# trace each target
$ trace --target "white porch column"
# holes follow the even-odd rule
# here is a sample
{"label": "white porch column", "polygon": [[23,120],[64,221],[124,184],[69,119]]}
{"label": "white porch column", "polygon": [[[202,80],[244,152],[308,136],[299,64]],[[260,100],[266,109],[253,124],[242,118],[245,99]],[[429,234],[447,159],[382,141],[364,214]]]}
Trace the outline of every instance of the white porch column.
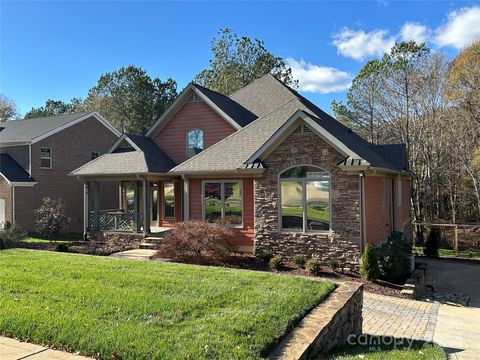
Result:
{"label": "white porch column", "polygon": [[87,240],[88,225],[89,219],[89,182],[84,182],[84,187],[83,185],[84,193],[84,215],[83,232],[83,236],[84,240]]}
{"label": "white porch column", "polygon": [[135,180],[134,187],[134,227],[133,231],[137,234],[140,230],[140,226],[141,226],[140,222],[139,209],[139,182]]}
{"label": "white porch column", "polygon": [[143,232],[144,236],[145,236],[150,233],[150,208],[149,203],[150,205],[149,187],[149,183],[147,180],[143,180],[143,184],[142,188],[143,192]]}

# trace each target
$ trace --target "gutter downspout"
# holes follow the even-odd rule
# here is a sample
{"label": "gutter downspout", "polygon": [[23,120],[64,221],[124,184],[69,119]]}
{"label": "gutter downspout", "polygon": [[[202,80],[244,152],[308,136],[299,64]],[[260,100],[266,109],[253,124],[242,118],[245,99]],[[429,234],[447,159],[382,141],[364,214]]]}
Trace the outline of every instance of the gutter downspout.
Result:
{"label": "gutter downspout", "polygon": [[360,226],[361,230],[360,235],[360,253],[363,254],[366,244],[366,230],[365,207],[365,173],[366,172],[362,171],[359,173],[360,181]]}
{"label": "gutter downspout", "polygon": [[13,184],[12,185],[12,190],[11,194],[12,200],[12,215],[11,213],[12,219],[12,225],[15,225],[15,186],[17,185]]}
{"label": "gutter downspout", "polygon": [[28,172],[31,178],[32,176],[32,154],[31,143],[28,144],[29,150],[29,168]]}

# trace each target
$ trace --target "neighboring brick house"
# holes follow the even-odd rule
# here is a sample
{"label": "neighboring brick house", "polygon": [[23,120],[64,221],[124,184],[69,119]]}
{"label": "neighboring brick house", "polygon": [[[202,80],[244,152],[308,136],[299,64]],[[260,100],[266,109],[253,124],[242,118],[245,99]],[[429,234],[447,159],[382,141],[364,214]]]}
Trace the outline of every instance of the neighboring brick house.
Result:
{"label": "neighboring brick house", "polygon": [[[0,223],[7,221],[17,224],[28,231],[34,231],[34,210],[39,207],[43,198],[48,197],[61,200],[64,205],[67,223],[62,231],[66,232],[83,232],[83,192],[82,185],[77,179],[67,176],[71,171],[85,163],[109,151],[120,135],[117,130],[96,112],[82,112],[48,117],[0,122]],[[114,208],[118,207],[118,184],[106,187],[102,195],[105,204],[109,204]]]}
{"label": "neighboring brick house", "polygon": [[[355,267],[367,241],[376,245],[396,229],[409,235],[409,175],[406,169],[404,145],[372,145],[303,97],[269,74],[228,97],[191,83],[144,137],[123,135],[111,152],[75,170],[72,174],[84,180],[86,205],[93,201],[96,207],[85,210],[85,231],[118,230],[148,234],[177,221],[199,220],[224,223],[233,228],[239,250],[255,253],[266,250],[288,257],[298,254],[315,255],[325,261],[332,258]],[[122,181],[121,207],[114,212],[101,210],[99,184],[113,179]]]}

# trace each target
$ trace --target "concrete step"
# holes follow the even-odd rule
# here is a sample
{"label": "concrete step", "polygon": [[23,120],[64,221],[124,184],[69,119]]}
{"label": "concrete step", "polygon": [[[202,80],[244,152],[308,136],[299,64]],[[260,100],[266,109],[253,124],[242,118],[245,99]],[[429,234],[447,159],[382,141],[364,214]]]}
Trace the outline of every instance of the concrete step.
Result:
{"label": "concrete step", "polygon": [[156,244],[160,243],[164,241],[164,239],[163,237],[149,236],[145,238],[144,238],[143,242],[152,243],[156,243]]}
{"label": "concrete step", "polygon": [[157,249],[158,244],[147,242],[143,242],[139,244],[139,249],[148,249],[153,250]]}

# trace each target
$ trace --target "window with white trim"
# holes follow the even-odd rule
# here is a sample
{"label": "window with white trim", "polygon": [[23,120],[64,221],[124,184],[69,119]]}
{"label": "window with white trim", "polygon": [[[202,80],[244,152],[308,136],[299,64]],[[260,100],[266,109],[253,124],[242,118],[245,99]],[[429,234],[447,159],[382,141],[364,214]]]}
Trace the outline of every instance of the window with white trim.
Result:
{"label": "window with white trim", "polygon": [[51,169],[52,167],[52,149],[50,148],[41,148],[41,168],[46,169]]}
{"label": "window with white trim", "polygon": [[329,172],[317,167],[311,166],[298,166],[286,170],[281,173],[279,178],[280,194],[280,213],[281,229],[284,231],[292,231],[315,232],[329,231],[331,228],[331,207],[330,200],[331,178]]}
{"label": "window with white trim", "polygon": [[91,152],[91,160],[93,160],[99,157],[100,155],[100,153],[98,152]]}
{"label": "window with white trim", "polygon": [[164,182],[163,185],[163,219],[167,220],[171,220],[175,218],[175,192],[174,183],[172,182]]}
{"label": "window with white trim", "polygon": [[243,182],[238,180],[219,180],[217,181],[207,181],[203,182],[203,218],[205,222],[223,224],[234,227],[241,227],[243,223],[243,199],[242,192]]}
{"label": "window with white trim", "polygon": [[204,147],[204,134],[203,130],[199,129],[192,129],[187,132],[186,136],[187,150],[187,157],[191,157],[203,151]]}

